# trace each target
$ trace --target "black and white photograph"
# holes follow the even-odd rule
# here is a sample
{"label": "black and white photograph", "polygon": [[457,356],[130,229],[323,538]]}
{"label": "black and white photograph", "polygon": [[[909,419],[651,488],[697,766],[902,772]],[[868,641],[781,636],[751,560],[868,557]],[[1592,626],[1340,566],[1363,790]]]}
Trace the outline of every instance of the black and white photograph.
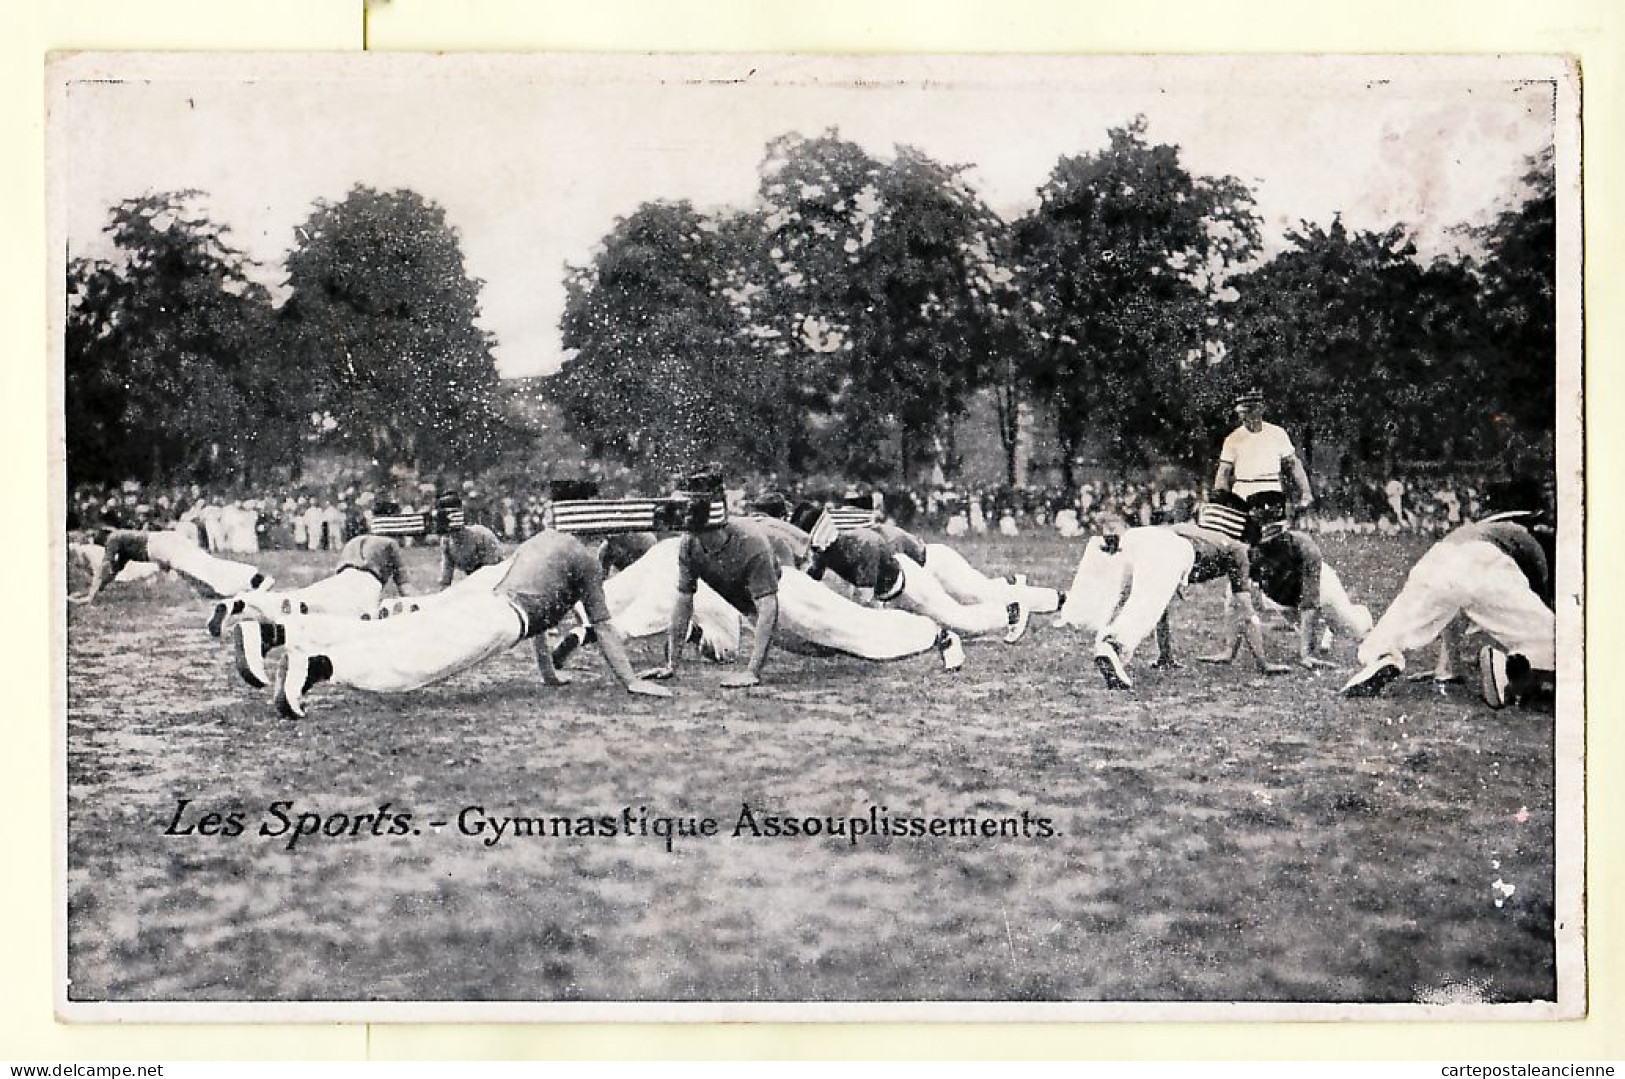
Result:
{"label": "black and white photograph", "polygon": [[1579,71],[1560,57],[77,54],[48,65],[58,741],[58,1016],[69,1021],[1571,1019],[1586,1015]]}

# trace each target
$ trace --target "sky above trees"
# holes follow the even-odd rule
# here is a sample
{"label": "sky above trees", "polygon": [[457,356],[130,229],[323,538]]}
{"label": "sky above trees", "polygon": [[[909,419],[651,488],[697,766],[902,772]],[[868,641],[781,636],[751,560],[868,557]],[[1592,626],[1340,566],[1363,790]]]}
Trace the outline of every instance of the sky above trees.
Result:
{"label": "sky above trees", "polygon": [[480,325],[494,336],[497,368],[508,377],[550,372],[564,359],[558,325],[565,305],[565,264],[585,264],[620,219],[650,200],[688,200],[699,208],[754,205],[764,147],[788,131],[813,137],[829,129],[887,159],[904,142],[949,165],[970,165],[965,180],[995,212],[1011,220],[1032,208],[1058,157],[1103,149],[1110,129],[1145,115],[1150,140],[1176,145],[1192,172],[1239,177],[1255,194],[1264,255],[1278,251],[1301,221],[1379,231],[1405,224],[1423,257],[1473,242],[1455,227],[1489,223],[1506,205],[1529,158],[1552,141],[1553,83],[1510,78],[1478,61],[1431,63],[1419,70],[1368,60],[1309,67],[1304,61],[1108,61],[1008,60],[987,68],[949,59],[845,61],[668,58],[660,62],[663,83],[621,61],[614,68],[554,59],[552,68],[496,69],[477,78],[467,56],[452,63],[332,67],[322,79],[304,73],[246,81],[229,67],[200,60],[189,74],[143,82],[75,83],[68,93],[66,203],[70,256],[107,257],[107,208],[148,191],[202,189],[208,214],[260,268],[248,271],[279,300],[286,296],[284,257],[317,200],[339,201],[354,185],[412,189],[438,204],[461,237],[468,273],[483,280]]}

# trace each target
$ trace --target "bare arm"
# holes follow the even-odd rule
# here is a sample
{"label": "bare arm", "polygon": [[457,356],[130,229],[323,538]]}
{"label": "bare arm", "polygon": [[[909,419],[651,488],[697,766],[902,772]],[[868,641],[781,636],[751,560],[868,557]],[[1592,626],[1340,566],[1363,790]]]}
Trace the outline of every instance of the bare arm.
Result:
{"label": "bare arm", "polygon": [[694,605],[694,594],[678,592],[668,630],[666,653],[666,665],[643,672],[643,677],[663,679],[674,677],[686,643]]}
{"label": "bare arm", "polygon": [[641,695],[663,697],[673,696],[670,689],[637,677],[633,670],[624,640],[612,623],[607,621],[594,625],[600,653],[613,674],[629,692]]}
{"label": "bare arm", "polygon": [[1263,637],[1261,622],[1249,594],[1242,592],[1235,595],[1237,603],[1236,623],[1238,631],[1244,639],[1258,664],[1262,673],[1269,674],[1285,673],[1291,669],[1285,665],[1271,663],[1268,658],[1268,654]]}
{"label": "bare arm", "polygon": [[560,686],[569,684],[570,678],[557,672],[552,660],[551,651],[546,635],[540,633],[532,638],[538,670],[545,684],[552,686]]}
{"label": "bare arm", "polygon": [[753,650],[745,674],[723,677],[720,684],[726,688],[741,688],[759,684],[761,673],[765,666],[779,617],[779,606],[777,594],[771,594],[755,600],[757,611],[753,634]]}
{"label": "bare arm", "polygon": [[1314,656],[1315,642],[1321,618],[1319,607],[1300,607],[1298,611],[1298,664],[1306,669],[1328,668],[1333,665]]}
{"label": "bare arm", "polygon": [[98,571],[87,592],[82,596],[69,595],[67,598],[70,603],[85,604],[92,602],[103,586],[116,575],[115,560],[110,554],[104,556]]}
{"label": "bare arm", "polygon": [[1283,458],[1283,471],[1290,471],[1295,486],[1299,494],[1299,508],[1307,508],[1313,505],[1314,498],[1306,470],[1296,454]]}
{"label": "bare arm", "polygon": [[1229,462],[1221,461],[1218,467],[1213,484],[1214,491],[1230,491],[1234,475],[1234,466]]}

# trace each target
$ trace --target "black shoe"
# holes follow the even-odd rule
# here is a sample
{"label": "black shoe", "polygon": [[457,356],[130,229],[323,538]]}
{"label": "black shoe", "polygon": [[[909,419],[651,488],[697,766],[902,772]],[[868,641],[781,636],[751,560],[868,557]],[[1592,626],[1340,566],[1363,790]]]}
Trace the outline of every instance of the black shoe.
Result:
{"label": "black shoe", "polygon": [[1386,685],[1401,675],[1401,666],[1390,656],[1382,656],[1355,674],[1345,685],[1342,690],[1343,696],[1350,698],[1370,698],[1378,696]]}
{"label": "black shoe", "polygon": [[290,651],[277,689],[276,702],[279,712],[287,718],[303,718],[305,714],[303,696],[312,686],[331,677],[333,672],[331,661],[323,655],[309,655],[296,651]]}
{"label": "black shoe", "polygon": [[1013,644],[1020,640],[1025,634],[1028,628],[1030,620],[1030,611],[1025,602],[1017,601],[1007,604],[1007,617],[1009,628],[1004,638],[1004,643]]}
{"label": "black shoe", "polygon": [[208,631],[211,637],[217,638],[221,636],[223,624],[228,615],[228,605],[223,601],[215,604],[213,611],[207,625]]}
{"label": "black shoe", "polygon": [[1133,688],[1133,684],[1119,653],[1117,643],[1109,638],[1102,640],[1095,650],[1094,661],[1108,688],[1114,690],[1129,690]]}

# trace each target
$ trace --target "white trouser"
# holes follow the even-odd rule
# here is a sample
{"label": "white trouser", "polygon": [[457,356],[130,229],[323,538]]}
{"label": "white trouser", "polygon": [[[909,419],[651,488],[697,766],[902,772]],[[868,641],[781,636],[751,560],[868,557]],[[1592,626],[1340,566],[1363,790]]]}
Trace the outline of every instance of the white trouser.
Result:
{"label": "white trouser", "polygon": [[922,566],[905,556],[897,554],[896,560],[901,569],[901,591],[889,601],[893,605],[923,616],[967,636],[979,636],[1009,630],[1008,603],[1014,600],[992,600],[965,606],[954,599],[937,579]]}
{"label": "white trouser", "polygon": [[512,557],[499,563],[483,566],[436,593],[403,597],[391,601],[383,606],[391,613],[398,614],[413,611],[421,612],[439,608],[444,604],[472,594],[489,594],[501,582],[511,565]]}
{"label": "white trouser", "polygon": [[1372,630],[1373,620],[1369,608],[1352,602],[1336,572],[1331,565],[1322,562],[1320,578],[1320,611],[1335,631],[1357,641],[1363,640]]}
{"label": "white trouser", "polygon": [[864,607],[841,596],[797,570],[785,568],[779,579],[779,617],[775,642],[788,651],[807,655],[845,654],[872,660],[891,660],[913,655],[929,650],[938,638],[940,627],[930,619],[901,610]]}
{"label": "white trouser", "polygon": [[1458,613],[1463,613],[1510,652],[1524,655],[1535,669],[1555,670],[1555,618],[1534,592],[1512,557],[1487,541],[1436,543],[1412,568],[1401,591],[1361,645],[1358,655],[1362,664],[1369,664],[1386,655],[1397,656],[1402,669],[1404,651],[1421,648],[1432,642]]}
{"label": "white trouser", "polygon": [[154,532],[148,538],[148,551],[150,560],[185,577],[212,598],[225,598],[250,589],[259,571],[253,566],[217,558],[199,548],[185,537],[175,533]]}
{"label": "white trouser", "polygon": [[1109,636],[1119,644],[1119,653],[1126,663],[1136,648],[1154,629],[1191,570],[1196,555],[1191,544],[1171,529],[1160,527],[1131,528],[1121,536],[1119,551],[1108,555],[1100,537],[1090,538],[1059,619],[1060,623],[1095,631],[1098,640]]}
{"label": "white trouser", "polygon": [[1259,480],[1245,480],[1237,479],[1232,481],[1231,493],[1244,500],[1253,495],[1267,492],[1284,493],[1279,479]]}
{"label": "white trouser", "polygon": [[324,655],[332,662],[334,683],[376,693],[398,693],[414,690],[460,673],[509,648],[520,641],[524,623],[515,607],[503,596],[473,590],[437,606],[432,617],[421,612],[385,619],[365,621],[328,615],[291,616],[284,620],[287,648],[311,655]]}
{"label": "white trouser", "polygon": [[1054,589],[1025,585],[1015,585],[1003,578],[988,577],[977,570],[957,551],[945,544],[927,544],[925,568],[939,581],[951,597],[961,603],[1000,602],[1022,601],[1033,613],[1050,613],[1060,609],[1059,593]]}
{"label": "white trouser", "polygon": [[372,573],[355,568],[348,568],[303,588],[289,591],[249,591],[233,597],[261,621],[274,621],[285,613],[327,614],[357,619],[376,610],[384,587]]}
{"label": "white trouser", "polygon": [[[628,639],[667,633],[676,601],[681,537],[674,537],[659,542],[631,565],[606,580],[604,587],[605,600],[616,628]],[[720,595],[700,581],[694,600],[693,618],[721,658],[727,660],[737,654],[740,634],[740,615]]]}

